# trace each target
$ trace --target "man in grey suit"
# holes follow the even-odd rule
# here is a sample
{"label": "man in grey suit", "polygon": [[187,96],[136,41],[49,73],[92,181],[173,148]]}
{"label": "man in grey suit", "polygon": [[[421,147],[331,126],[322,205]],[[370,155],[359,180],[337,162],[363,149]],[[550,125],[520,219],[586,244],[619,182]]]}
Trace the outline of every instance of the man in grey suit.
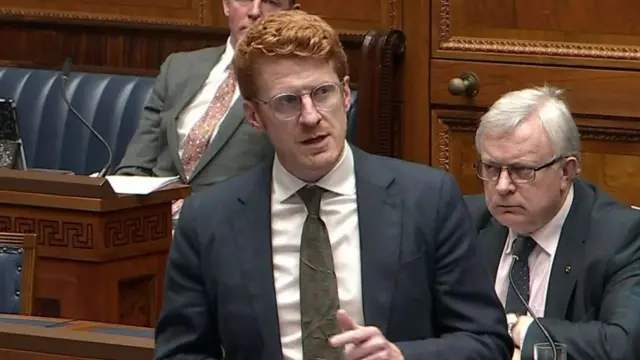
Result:
{"label": "man in grey suit", "polygon": [[240,173],[269,157],[274,150],[264,134],[252,128],[244,118],[241,98],[229,66],[233,57],[236,44],[249,26],[262,17],[280,11],[297,7],[294,0],[222,0],[223,10],[229,21],[230,36],[225,46],[171,54],[164,62],[138,128],[115,174],[120,175],[159,176],[180,176],[182,182],[191,185],[194,193],[199,192],[202,188]]}

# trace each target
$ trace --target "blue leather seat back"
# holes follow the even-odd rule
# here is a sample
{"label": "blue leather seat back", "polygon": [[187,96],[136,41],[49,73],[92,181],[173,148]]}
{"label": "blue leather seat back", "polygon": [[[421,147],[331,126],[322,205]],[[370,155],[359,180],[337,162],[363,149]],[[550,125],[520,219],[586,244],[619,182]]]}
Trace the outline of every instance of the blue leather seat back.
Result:
{"label": "blue leather seat back", "polygon": [[22,280],[23,249],[19,247],[9,246],[4,245],[0,247],[0,313],[16,314],[20,314],[20,292]]}
{"label": "blue leather seat back", "polygon": [[[9,97],[15,99],[21,134],[24,144],[27,166],[31,168],[70,170],[77,174],[88,174],[101,170],[107,159],[107,152],[97,139],[84,127],[80,121],[66,106],[62,97],[62,81],[58,71],[0,67],[0,97]],[[72,104],[77,110],[109,144],[113,152],[112,168],[117,166],[121,160],[143,114],[144,106],[148,100],[155,82],[155,78],[96,73],[75,73],[70,76],[67,86],[67,93]],[[352,104],[348,113],[348,139],[353,142],[355,134],[357,111],[357,90],[352,93]]]}
{"label": "blue leather seat back", "polygon": [[[78,174],[87,174],[100,170],[107,160],[107,152],[97,139],[90,133],[67,107],[62,98],[62,81],[58,71],[11,68],[0,68],[0,97],[10,97],[15,99],[21,134],[24,143],[27,166],[33,168],[41,168],[70,170]],[[144,108],[155,82],[155,78],[93,73],[74,73],[69,79],[67,86],[67,93],[73,106],[105,139],[113,150],[113,166],[117,165],[124,154],[127,146],[136,129]]]}

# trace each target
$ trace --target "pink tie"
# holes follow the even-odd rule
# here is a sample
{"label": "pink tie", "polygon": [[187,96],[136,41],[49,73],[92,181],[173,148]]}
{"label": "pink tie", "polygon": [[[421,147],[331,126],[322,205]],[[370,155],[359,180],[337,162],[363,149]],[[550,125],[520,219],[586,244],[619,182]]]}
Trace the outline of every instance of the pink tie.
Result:
{"label": "pink tie", "polygon": [[[181,160],[188,181],[191,179],[192,174],[202,155],[206,151],[214,131],[215,130],[230,106],[236,89],[236,83],[234,74],[230,65],[227,76],[223,82],[218,88],[207,110],[203,116],[192,128],[184,140],[184,145]],[[181,209],[183,202],[182,198],[174,202],[171,210],[174,215]]]}

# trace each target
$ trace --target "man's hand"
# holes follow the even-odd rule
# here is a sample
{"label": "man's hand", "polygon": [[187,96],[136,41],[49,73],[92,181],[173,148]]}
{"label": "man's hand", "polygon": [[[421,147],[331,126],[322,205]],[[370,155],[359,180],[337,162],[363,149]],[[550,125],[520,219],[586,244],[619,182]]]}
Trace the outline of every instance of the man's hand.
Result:
{"label": "man's hand", "polygon": [[517,348],[520,348],[522,344],[528,328],[534,320],[531,316],[520,316],[517,322],[512,331],[512,336],[514,344]]}
{"label": "man's hand", "polygon": [[379,329],[374,327],[365,327],[357,325],[348,315],[344,310],[337,311],[337,319],[344,333],[336,335],[329,339],[330,345],[334,347],[345,347],[346,360],[374,359],[385,360],[404,360],[403,355],[397,347],[386,339]]}

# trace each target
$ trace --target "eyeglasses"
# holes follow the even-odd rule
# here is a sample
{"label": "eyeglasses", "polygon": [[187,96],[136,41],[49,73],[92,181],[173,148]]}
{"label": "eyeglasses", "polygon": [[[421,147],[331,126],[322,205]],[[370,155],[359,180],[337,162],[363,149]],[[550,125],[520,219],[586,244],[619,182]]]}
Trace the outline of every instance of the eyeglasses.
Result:
{"label": "eyeglasses", "polygon": [[[284,0],[261,0],[260,3],[261,8],[268,10],[279,10],[284,7]],[[232,1],[239,5],[245,7],[250,7],[254,5],[255,1],[256,0],[234,0]]]}
{"label": "eyeglasses", "polygon": [[256,99],[255,101],[269,106],[274,113],[276,117],[282,120],[290,120],[296,118],[300,115],[302,106],[302,96],[309,95],[315,108],[319,111],[327,111],[332,110],[339,106],[344,99],[342,86],[338,83],[326,83],[318,86],[310,92],[305,92],[300,94],[288,93],[279,94],[267,101]]}
{"label": "eyeglasses", "polygon": [[503,170],[506,170],[509,176],[514,183],[520,184],[534,182],[536,173],[539,171],[549,167],[566,158],[562,156],[553,158],[551,161],[537,167],[524,166],[520,165],[498,165],[485,163],[480,161],[475,165],[477,174],[480,179],[484,181],[494,181],[498,180]]}

